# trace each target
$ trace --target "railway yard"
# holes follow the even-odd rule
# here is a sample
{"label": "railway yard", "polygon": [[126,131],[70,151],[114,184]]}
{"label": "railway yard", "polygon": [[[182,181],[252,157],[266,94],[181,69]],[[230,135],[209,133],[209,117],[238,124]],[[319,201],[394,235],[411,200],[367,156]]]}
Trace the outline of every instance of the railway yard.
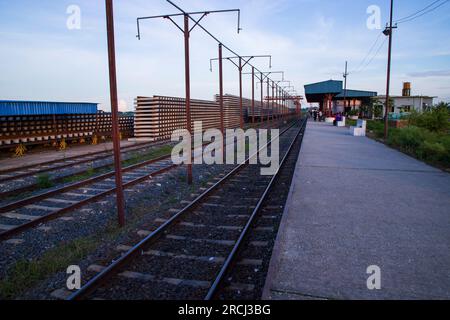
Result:
{"label": "railway yard", "polygon": [[[245,16],[236,8],[223,9],[220,1],[207,2],[212,8],[203,12],[200,1],[182,2],[193,11],[184,10],[175,0],[147,1],[79,1],[59,16],[62,7],[46,1],[21,7],[14,3],[0,4],[6,31],[0,34],[6,75],[9,79],[0,85],[0,303],[31,300],[60,302],[77,307],[79,301],[146,301],[184,319],[223,316],[269,318],[280,300],[450,300],[450,219],[450,176],[440,168],[450,155],[448,142],[450,105],[444,102],[434,105],[435,96],[416,96],[409,79],[403,83],[402,97],[390,93],[392,54],[392,35],[402,24],[434,11],[450,0],[440,0],[405,18],[394,21],[394,0],[390,1],[390,22],[384,31],[373,25],[386,8],[352,4],[333,6],[317,1],[233,1],[245,7]],[[344,74],[336,73],[335,59],[361,56],[360,49],[367,45],[361,25],[379,36],[357,69],[345,62]],[[381,65],[378,56],[387,41],[388,47],[386,96],[378,94]],[[405,72],[415,62],[405,55],[402,76],[425,78],[443,71]],[[364,26],[356,12],[372,12]],[[361,73],[373,62],[373,79]],[[17,14],[22,11],[33,18],[33,24]],[[315,82],[298,87],[309,77]],[[396,75],[395,83],[406,80]],[[250,49],[264,52],[237,52]],[[326,75],[330,80],[316,82]],[[304,310],[295,305],[294,313]],[[332,10],[341,12],[330,18]]]}
{"label": "railway yard", "polygon": [[[115,227],[114,189],[111,151],[82,154],[62,160],[1,171],[2,200],[0,211],[0,249],[3,253],[0,263],[0,273],[4,278],[2,294],[6,298],[20,297],[46,299],[69,299],[91,298],[114,299],[185,299],[216,298],[257,299],[261,296],[272,248],[290,184],[289,180],[300,148],[305,122],[294,118],[288,121],[280,119],[262,125],[262,129],[281,125],[280,147],[283,159],[282,168],[276,176],[263,176],[254,173],[261,169],[254,165],[194,166],[195,183],[191,187],[184,183],[184,168],[173,164],[170,158],[171,142],[140,143],[122,148],[124,162],[134,163],[123,167],[125,195],[129,222],[125,229]],[[83,282],[88,284],[73,297],[65,286],[67,276],[58,264],[58,253],[70,260],[71,264],[82,266]],[[23,279],[16,279],[17,268],[37,268]],[[42,173],[47,174],[50,185],[45,188],[37,182]],[[55,275],[44,274],[46,264],[54,264]],[[38,287],[33,289],[23,287],[23,280],[29,280]],[[151,290],[133,290],[138,286],[155,288]],[[80,261],[74,261],[78,253]]]}

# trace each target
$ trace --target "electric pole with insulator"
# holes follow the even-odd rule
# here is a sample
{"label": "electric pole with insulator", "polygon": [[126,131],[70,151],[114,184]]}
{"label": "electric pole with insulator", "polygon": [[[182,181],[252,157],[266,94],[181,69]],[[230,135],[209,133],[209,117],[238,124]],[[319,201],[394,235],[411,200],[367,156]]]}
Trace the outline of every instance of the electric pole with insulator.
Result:
{"label": "electric pole with insulator", "polygon": [[388,55],[387,78],[386,92],[385,111],[385,120],[384,137],[386,141],[388,137],[389,115],[390,84],[391,68],[391,63],[392,43],[392,39],[393,29],[397,28],[397,26],[393,27],[393,12],[394,0],[391,0],[390,17],[390,22],[389,24],[383,32],[385,35],[389,37]]}

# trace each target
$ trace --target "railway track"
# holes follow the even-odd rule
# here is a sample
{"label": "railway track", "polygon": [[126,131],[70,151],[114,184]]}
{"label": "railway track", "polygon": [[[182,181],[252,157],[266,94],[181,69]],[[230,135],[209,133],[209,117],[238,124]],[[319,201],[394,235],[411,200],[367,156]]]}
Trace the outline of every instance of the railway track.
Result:
{"label": "railway track", "polygon": [[[72,166],[112,157],[112,150],[105,150],[103,151],[93,152],[85,154],[40,163],[4,170],[0,170],[0,183],[32,176],[36,176],[37,174],[49,172],[58,170]],[[164,142],[149,143],[147,142],[121,148],[121,153],[126,152],[135,151],[157,145],[163,144]]]}
{"label": "railway track", "polygon": [[[103,174],[42,193],[9,203],[0,206],[0,242],[13,236],[43,223],[57,218],[67,213],[80,208],[91,203],[96,202],[114,193],[116,189],[114,177],[114,170]],[[178,166],[172,163],[170,154],[154,159],[146,161],[123,168],[123,186],[125,189],[130,188],[151,178],[162,174]]]}
{"label": "railway track", "polygon": [[[130,246],[118,246],[121,256],[108,266],[92,265],[88,270],[92,276],[91,280],[79,290],[70,296],[68,300],[89,299],[188,299],[213,299],[219,297],[221,291],[254,291],[254,285],[244,282],[230,282],[228,276],[234,265],[250,268],[261,268],[262,260],[241,257],[239,253],[242,245],[246,243],[250,233],[257,238],[248,243],[255,251],[266,246],[268,242],[257,239],[264,238],[265,233],[274,231],[272,225],[258,226],[260,220],[272,218],[261,213],[270,209],[265,202],[280,175],[281,169],[275,176],[262,176],[260,173],[261,165],[249,165],[248,161],[237,167],[179,211],[167,213],[163,218],[155,220],[154,225],[147,230],[138,231],[138,235],[142,237],[137,244]],[[279,139],[282,158],[281,167],[297,158],[295,152],[299,151],[306,121],[299,121],[285,129]]]}
{"label": "railway track", "polygon": [[[42,163],[5,170],[0,170],[0,199],[4,200],[19,195],[25,195],[37,190],[49,189],[71,179],[93,171],[107,170],[113,166],[113,157],[112,150],[106,150]],[[131,160],[133,155],[140,155],[154,148],[165,145],[170,145],[170,141],[161,141],[149,143],[141,143],[131,146],[121,148],[123,161]],[[38,180],[39,175],[49,173],[48,182],[52,185],[48,188],[42,188]],[[84,168],[74,170],[73,167],[81,168],[84,163]]]}
{"label": "railway track", "polygon": [[[26,179],[20,177],[16,180],[11,179],[7,185],[0,183],[4,191],[0,193],[0,198],[4,200],[11,198],[23,197],[34,193],[52,189],[60,185],[67,184],[74,181],[78,178],[87,179],[86,175],[93,177],[102,173],[109,171],[113,169],[113,156],[111,155],[106,157],[102,156],[86,162],[84,160],[80,163],[73,163],[72,165],[53,170],[52,174],[49,174],[48,179],[49,187],[42,187],[38,179],[38,175],[29,175]],[[151,154],[148,153],[153,150],[158,151],[157,147],[162,147],[166,145],[170,146],[170,142],[159,142],[161,143],[150,144],[146,146],[122,152],[122,167],[129,161],[133,161],[134,157],[151,158]],[[6,201],[1,201],[0,204]],[[139,160],[142,162],[145,160]]]}

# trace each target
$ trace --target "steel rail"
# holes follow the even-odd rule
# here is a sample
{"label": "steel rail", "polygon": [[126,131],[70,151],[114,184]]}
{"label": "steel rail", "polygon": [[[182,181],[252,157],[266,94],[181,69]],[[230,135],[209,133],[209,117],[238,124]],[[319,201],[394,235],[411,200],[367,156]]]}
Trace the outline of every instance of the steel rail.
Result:
{"label": "steel rail", "polygon": [[[98,194],[82,200],[74,204],[64,208],[58,210],[53,212],[46,215],[40,216],[34,220],[28,222],[20,225],[12,229],[0,233],[0,242],[14,235],[24,231],[42,223],[53,220],[66,213],[72,211],[90,203],[94,202],[115,192],[118,187],[115,187],[108,190]],[[124,189],[131,187],[151,177],[159,175],[170,170],[175,167],[180,166],[175,164],[171,164],[163,168],[150,173],[148,175],[140,177],[122,185]]]}
{"label": "steel rail", "polygon": [[[93,161],[101,160],[110,157],[112,157],[112,153],[106,154],[103,156],[99,156],[94,158],[84,159],[91,156],[98,155],[103,153],[112,152],[112,148],[111,150],[88,153],[87,154],[69,157],[62,159],[56,160],[52,160],[47,162],[35,164],[18,168],[13,168],[1,171],[0,170],[0,174],[10,174],[16,171],[20,171],[27,170],[44,165],[48,165],[60,162],[64,162],[81,158],[85,160],[78,161],[75,163],[67,163],[59,166],[51,167],[15,175],[10,177],[0,178],[0,182],[4,182],[9,181],[50,171],[62,169],[73,166]],[[149,143],[142,143],[138,145],[123,147],[121,150],[122,153],[145,149],[146,148],[166,144],[166,140],[165,142]]]}
{"label": "steel rail", "polygon": [[276,173],[272,178],[251,215],[239,237],[231,252],[225,261],[221,269],[216,277],[214,282],[204,300],[212,300],[215,296],[224,280],[227,273],[231,268],[234,263],[240,249],[245,239],[249,232],[252,225],[260,211],[264,202],[279,176],[281,169],[284,165],[300,135],[301,135],[306,125],[307,121],[308,120],[304,120],[303,123],[296,136],[290,145],[285,155],[282,160],[278,169]]}
{"label": "steel rail", "polygon": [[[72,173],[68,175],[57,177],[50,179],[50,182],[55,183],[63,183],[67,179],[81,175],[87,173],[90,169],[97,170],[101,170],[107,168],[113,167],[113,162],[103,165],[101,165]],[[13,195],[28,192],[30,192],[40,188],[38,183],[33,183],[28,185],[14,189],[9,190],[4,192],[0,192],[0,198],[7,198]],[[126,153],[140,150],[170,143],[170,141],[166,141],[159,144],[151,145],[146,147],[125,151],[122,153]],[[112,154],[104,157],[100,157],[93,159],[87,162],[102,160],[112,156]],[[77,162],[72,164],[73,166],[81,164],[86,162]],[[125,162],[130,159],[123,159],[123,162]],[[58,167],[54,169],[57,170],[62,168]],[[43,189],[49,189],[48,187]],[[32,173],[33,175],[36,173]]]}
{"label": "steel rail", "polygon": [[[39,184],[35,183],[26,186],[15,189],[9,190],[4,192],[0,192],[0,198],[6,198],[10,197],[15,194],[19,194],[36,190]],[[130,150],[125,150],[121,153],[125,153],[142,150],[148,148],[155,147],[163,145],[170,144],[170,140],[164,140],[159,142],[153,143],[139,143],[140,147],[136,145],[125,147],[128,148],[134,148]],[[82,174],[87,172],[89,170],[83,170],[69,175],[52,179],[50,181],[54,183],[60,183],[66,179],[72,177]],[[76,163],[71,163],[68,167],[94,161],[102,160],[112,156],[112,153],[107,155],[98,157],[85,161],[83,160]],[[112,166],[112,163],[104,165],[102,165],[94,168],[94,170],[98,170]],[[53,170],[62,169],[66,167],[65,165],[51,168]],[[48,163],[40,163],[33,165],[29,166],[30,168],[36,166],[40,166]],[[39,171],[34,171],[29,174],[34,176]],[[62,162],[60,161],[50,161],[49,163],[58,162]],[[85,156],[96,154],[95,152],[91,154],[86,154]],[[18,170],[23,168],[14,168],[14,170]],[[83,157],[83,156],[76,156],[72,158]],[[102,151],[98,153],[100,153],[104,153],[106,151]],[[17,175],[13,178],[19,178]],[[252,124],[250,127],[256,126]],[[69,158],[66,158],[67,161]],[[124,159],[125,162],[127,159]]]}
{"label": "steel rail", "polygon": [[[78,182],[53,190],[40,194],[16,201],[5,205],[0,208],[0,213],[4,213],[44,199],[59,194],[91,184],[103,180],[107,179],[114,176],[115,173],[114,170],[107,173]],[[125,173],[154,163],[160,161],[170,158],[170,154],[153,159],[149,160],[123,168],[122,172]]]}
{"label": "steel rail", "polygon": [[[0,241],[1,241],[41,223],[52,220],[66,213],[74,210],[85,205],[96,201],[115,192],[117,187],[115,187],[77,202],[77,203],[57,210],[46,215],[40,216],[33,220],[22,224],[12,229],[0,233]],[[114,176],[114,171],[75,183],[68,186],[57,189],[8,204],[0,208],[0,213],[4,213],[50,197],[59,194],[91,184]],[[128,188],[148,179],[150,177],[157,176],[181,165],[170,164],[165,167],[137,178],[129,182],[123,184],[123,188]],[[171,155],[165,155],[163,156],[140,163],[126,167],[121,171],[124,173],[152,164],[165,160],[171,157]],[[204,143],[202,147],[206,146],[210,143]]]}
{"label": "steel rail", "polygon": [[293,121],[295,122],[283,131],[278,138],[274,138],[255,153],[247,158],[244,162],[236,167],[215,184],[209,188],[163,224],[120,257],[107,267],[100,272],[90,280],[80,289],[69,296],[66,300],[80,300],[82,299],[94,291],[106,281],[113,276],[124,266],[137,256],[140,255],[144,247],[152,244],[160,238],[168,228],[176,224],[178,220],[188,212],[200,205],[203,200],[240,171],[249,164],[249,161],[271,145],[273,141],[280,138],[285,133],[297,124],[299,122]]}

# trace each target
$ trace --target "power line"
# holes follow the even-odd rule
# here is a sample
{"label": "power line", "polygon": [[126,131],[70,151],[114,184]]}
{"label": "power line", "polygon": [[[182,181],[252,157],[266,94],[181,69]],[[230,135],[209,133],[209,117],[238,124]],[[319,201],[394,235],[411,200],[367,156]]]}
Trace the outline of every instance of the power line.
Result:
{"label": "power line", "polygon": [[384,46],[387,40],[387,38],[386,37],[382,43],[381,43],[376,52],[364,67],[357,72],[353,72],[356,73],[360,73],[364,71],[373,61],[375,58],[376,57],[377,57],[381,50]]}
{"label": "power line", "polygon": [[437,3],[443,0],[438,0],[433,2],[432,3],[420,10],[412,14],[397,20],[396,19],[395,23],[401,22],[400,21],[408,19],[424,11],[432,6]]}
{"label": "power line", "polygon": [[[434,11],[450,1],[450,0],[443,0],[445,1],[439,4],[440,0],[437,1],[435,1],[429,5],[413,14],[403,18],[396,21],[396,24],[399,24],[408,22],[412,21],[429,13]],[[433,7],[432,6],[434,5],[437,4],[437,6]]]}
{"label": "power line", "polygon": [[369,56],[372,52],[376,46],[382,34],[383,33],[379,33],[379,34],[375,41],[364,58],[360,63],[356,69],[350,72],[351,73],[357,73],[361,70],[360,69],[366,61]]}

